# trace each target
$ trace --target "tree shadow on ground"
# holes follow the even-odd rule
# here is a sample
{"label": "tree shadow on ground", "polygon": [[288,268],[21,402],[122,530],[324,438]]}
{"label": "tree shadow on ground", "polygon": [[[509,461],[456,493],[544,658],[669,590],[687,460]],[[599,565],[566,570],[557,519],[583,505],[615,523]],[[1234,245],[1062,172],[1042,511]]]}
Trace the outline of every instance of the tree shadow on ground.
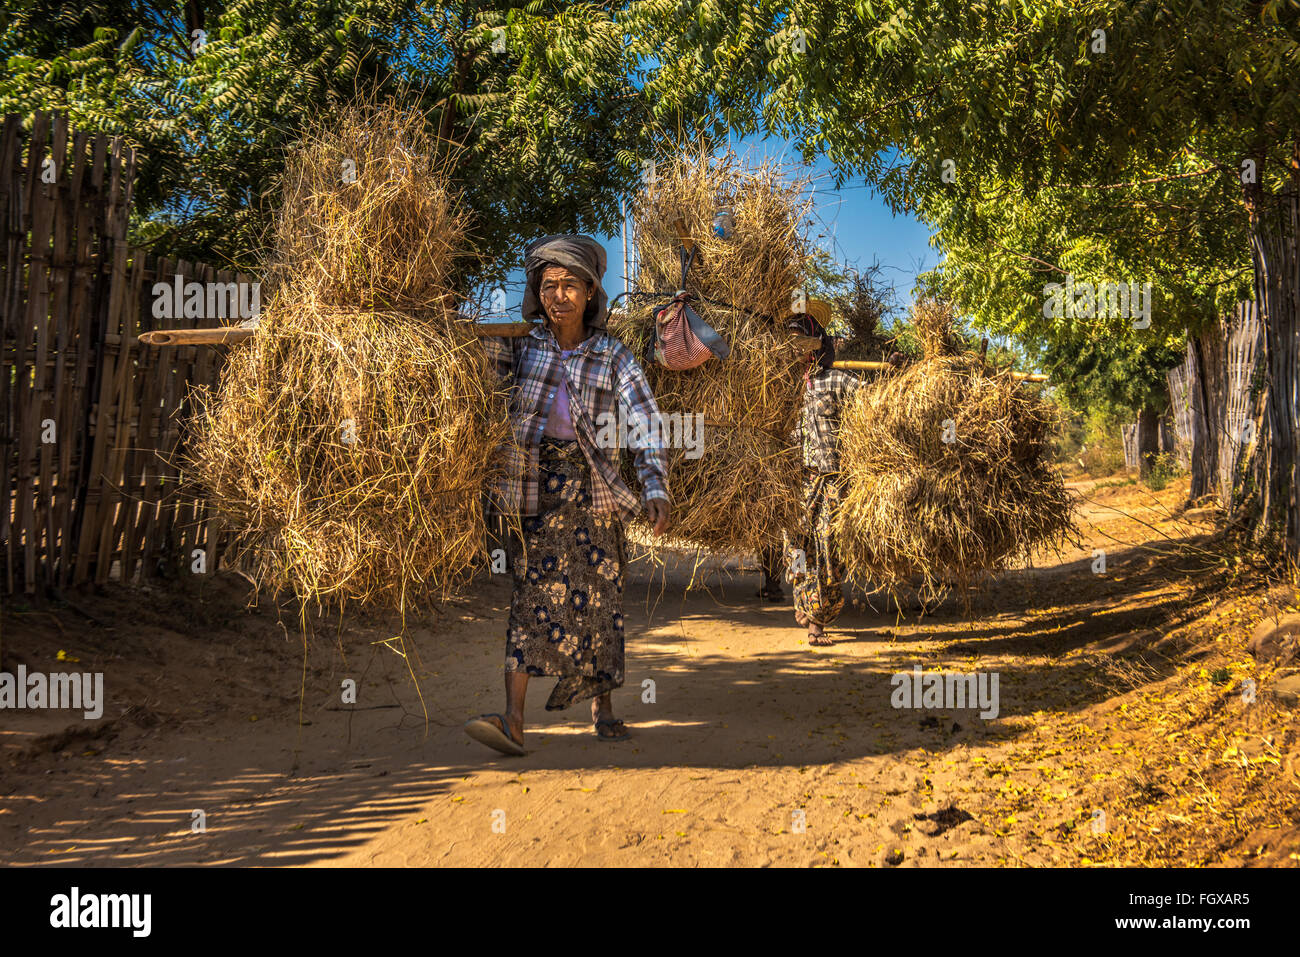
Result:
{"label": "tree shadow on ground", "polygon": [[[994,745],[1025,733],[1037,711],[1077,712],[1113,695],[1092,657],[1073,653],[1122,633],[1163,634],[1214,591],[1215,579],[1205,570],[1192,574],[1176,561],[1118,553],[1111,578],[1085,575],[1074,565],[1014,574],[1014,583],[985,598],[970,622],[948,611],[918,619],[849,608],[833,633],[842,639],[825,650],[798,645],[799,629],[772,633],[771,646],[744,658],[724,653],[727,630],[775,629],[790,620],[790,605],[758,604],[745,577],[656,606],[654,617],[629,633],[627,684],[616,700],[635,737],[619,744],[596,740],[585,703],[560,714],[541,710],[550,681],[535,681],[527,714],[529,754],[519,759],[499,756],[464,738],[458,717],[500,708],[501,584],[489,590],[490,624],[472,612],[455,628],[450,616],[412,629],[422,664],[435,676],[421,681],[425,697],[437,705],[434,724],[423,725],[412,688],[401,692],[402,712],[309,710],[311,725],[300,729],[295,707],[283,707],[244,729],[248,757],[234,765],[213,765],[193,722],[179,735],[96,757],[49,754],[10,777],[3,802],[10,812],[0,857],[10,862],[90,865],[301,864],[333,860],[406,817],[415,828],[434,801],[450,795],[469,776],[555,771],[596,772],[618,769],[725,770],[832,765],[924,747],[931,752]],[[895,678],[920,664],[928,671],[967,673],[997,669],[998,717],[985,720],[976,709],[901,710],[892,706]],[[60,791],[84,794],[83,812],[53,816],[42,813],[42,789],[53,782]],[[652,583],[629,587],[628,609],[650,604]],[[311,676],[308,695],[322,701],[337,693],[330,681]],[[456,655],[474,655],[470,679],[456,671]],[[1156,659],[1152,673],[1168,674],[1175,663]],[[197,809],[206,814],[206,832],[192,829]],[[214,716],[206,727],[232,733]],[[709,628],[709,651],[695,635]],[[342,745],[345,721],[352,746]],[[1181,589],[1166,589],[1176,575]]]}

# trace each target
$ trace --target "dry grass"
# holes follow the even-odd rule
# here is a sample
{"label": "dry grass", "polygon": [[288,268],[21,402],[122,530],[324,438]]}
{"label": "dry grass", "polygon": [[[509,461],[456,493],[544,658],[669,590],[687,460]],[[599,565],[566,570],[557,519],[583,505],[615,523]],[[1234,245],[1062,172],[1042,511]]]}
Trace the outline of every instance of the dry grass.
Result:
{"label": "dry grass", "polygon": [[[807,233],[812,208],[807,179],[776,163],[743,164],[733,152],[712,157],[702,146],[683,147],[676,162],[657,164],[655,182],[634,199],[632,211],[641,263],[639,285],[642,290],[672,292],[680,286],[679,237],[674,224],[680,219],[699,250],[687,281],[691,292],[782,321],[791,313],[792,293],[806,281],[812,247]],[[732,209],[736,231],[731,239],[716,238],[712,229],[715,213],[722,207]]]}
{"label": "dry grass", "polygon": [[[688,291],[715,301],[695,303],[694,307],[731,346],[726,360],[711,359],[694,370],[670,371],[647,357],[646,345],[653,332],[652,309],[664,301],[635,301],[627,313],[611,318],[610,331],[630,348],[641,363],[662,413],[704,414],[704,454],[691,460],[680,447],[669,451],[669,486],[674,515],[670,546],[689,545],[721,554],[743,554],[780,541],[782,531],[797,522],[800,466],[799,453],[789,439],[802,401],[804,358],[789,343],[783,325],[789,315],[793,290],[803,281],[810,254],[806,184],[775,165],[744,166],[731,153],[717,158],[688,148],[675,163],[658,165],[656,181],[632,205],[642,262],[641,289],[669,293],[680,286],[679,239],[674,223],[680,219],[700,249],[687,281]],[[713,217],[720,206],[730,207],[735,217],[735,238],[722,240],[712,234]]]}
{"label": "dry grass", "polygon": [[[412,602],[445,599],[459,592],[486,554],[482,491],[498,471],[495,451],[509,434],[505,400],[474,336],[446,312],[463,226],[419,118],[391,108],[353,110],[308,132],[290,164],[274,255],[275,289],[255,336],[233,350],[216,393],[204,399],[186,475],[237,533],[235,555],[244,559],[261,585],[319,602],[379,604],[405,611]],[[341,158],[356,160],[357,181],[345,183],[339,174]]]}
{"label": "dry grass", "polygon": [[[797,520],[800,459],[789,440],[801,399],[798,357],[767,321],[732,310],[701,307],[701,313],[733,346],[726,361],[711,360],[695,370],[673,371],[643,360],[644,369],[661,411],[704,414],[702,454],[693,460],[682,447],[668,449],[668,481],[673,511],[670,547],[696,547],[720,554],[744,554],[780,540],[781,531]],[[611,320],[610,331],[642,358],[652,321],[648,308]]]}
{"label": "dry grass", "polygon": [[421,114],[396,106],[358,104],[308,129],[287,160],[268,271],[273,288],[285,288],[294,303],[346,310],[397,310],[405,313],[441,309],[455,301],[448,297],[465,256],[466,215],[448,184],[448,156]]}
{"label": "dry grass", "polygon": [[1052,441],[1058,426],[1055,408],[1009,374],[987,371],[977,356],[955,354],[948,312],[925,302],[914,317],[927,352],[923,360],[898,373],[864,385],[843,419],[840,458],[848,487],[836,522],[840,545],[850,573],[862,581],[896,586],[919,574],[924,595],[937,596],[949,585],[968,586],[981,572],[1001,569],[1042,545],[1059,546],[1073,531],[1071,497],[1051,465]]}

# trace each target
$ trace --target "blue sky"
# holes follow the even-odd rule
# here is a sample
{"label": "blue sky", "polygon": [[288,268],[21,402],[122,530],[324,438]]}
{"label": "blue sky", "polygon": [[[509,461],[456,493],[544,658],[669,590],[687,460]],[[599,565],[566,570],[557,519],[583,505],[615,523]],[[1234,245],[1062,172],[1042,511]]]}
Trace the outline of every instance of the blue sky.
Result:
{"label": "blue sky", "polygon": [[[937,265],[938,253],[928,245],[931,231],[921,223],[908,215],[895,215],[886,204],[863,180],[847,181],[839,191],[835,187],[830,164],[821,160],[808,169],[813,180],[815,215],[814,239],[820,244],[824,243],[838,261],[866,268],[878,260],[882,266],[881,279],[894,285],[901,301],[908,301],[917,274]],[[798,163],[797,153],[788,143],[776,138],[754,137],[737,141],[733,147],[742,158],[755,164],[769,157],[793,165]],[[611,298],[624,291],[621,238],[615,236],[597,236],[607,250],[606,289]],[[523,276],[521,272],[512,276],[507,291],[509,318],[516,318],[522,291]]]}

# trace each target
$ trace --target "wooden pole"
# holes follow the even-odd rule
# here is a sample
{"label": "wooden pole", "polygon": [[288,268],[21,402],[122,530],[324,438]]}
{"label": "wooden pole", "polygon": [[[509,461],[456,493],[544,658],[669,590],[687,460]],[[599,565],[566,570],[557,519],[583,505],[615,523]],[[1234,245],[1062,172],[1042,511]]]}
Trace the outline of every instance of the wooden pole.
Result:
{"label": "wooden pole", "polygon": [[[205,329],[190,329],[158,330],[141,334],[137,340],[143,345],[160,346],[228,345],[244,341],[254,335],[255,328],[241,326],[227,326]],[[473,334],[479,337],[498,337],[517,338],[528,334],[532,323],[518,322],[470,323]]]}
{"label": "wooden pole", "polygon": [[630,290],[632,286],[631,273],[629,265],[628,244],[627,211],[626,200],[620,201],[621,219],[620,227],[622,248],[624,291]]}
{"label": "wooden pole", "polygon": [[[243,341],[252,336],[256,329],[240,326],[228,326],[206,329],[159,330],[142,334],[137,338],[142,345],[157,346],[227,345]],[[528,334],[531,324],[526,322],[509,322],[505,323],[472,323],[472,332],[479,337],[496,337],[517,338]],[[887,362],[856,360],[841,360],[833,363],[834,368],[856,371],[884,371],[894,368]],[[1023,381],[1039,383],[1047,381],[1047,375],[1012,372],[1013,377]],[[799,347],[818,341],[791,334],[791,343]]]}
{"label": "wooden pole", "polygon": [[[158,346],[228,345],[244,341],[254,334],[256,328],[247,326],[226,326],[217,328],[193,329],[158,330],[141,334],[137,340],[143,345]],[[525,321],[511,322],[477,322],[468,324],[473,334],[480,338],[491,337],[516,338],[528,335],[533,324]],[[790,343],[799,348],[816,349],[820,340],[791,333],[789,337]],[[870,366],[884,368],[887,364],[877,363]]]}
{"label": "wooden pole", "polygon": [[696,243],[691,239],[684,218],[679,217],[674,221],[673,225],[681,243],[688,255],[694,251]]}
{"label": "wooden pole", "polygon": [[[834,368],[857,371],[884,371],[892,368],[889,363],[885,362],[854,360],[840,360],[833,363]],[[1028,382],[1048,382],[1048,377],[1043,374],[1032,374],[1020,372],[1011,372],[1012,376],[1020,380]]]}
{"label": "wooden pole", "polygon": [[251,337],[256,332],[253,328],[233,326],[205,329],[192,329],[158,330],[141,334],[137,340],[143,345],[156,346],[225,345],[237,343]]}

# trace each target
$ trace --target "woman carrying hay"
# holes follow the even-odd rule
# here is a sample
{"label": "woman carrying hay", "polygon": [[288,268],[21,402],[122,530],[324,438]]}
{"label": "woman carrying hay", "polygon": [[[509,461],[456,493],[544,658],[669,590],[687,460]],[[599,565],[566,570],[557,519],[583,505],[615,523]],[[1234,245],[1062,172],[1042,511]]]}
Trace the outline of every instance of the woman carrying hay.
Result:
{"label": "woman carrying hay", "polygon": [[820,341],[818,351],[808,356],[804,398],[797,434],[803,457],[803,527],[795,537],[787,536],[788,569],[793,589],[796,621],[807,629],[809,645],[821,646],[833,644],[823,630],[835,621],[845,604],[842,589],[845,573],[832,533],[834,514],[841,497],[838,434],[841,411],[860,385],[857,378],[833,367],[835,345],[823,326],[830,319],[824,303],[811,301],[807,313],[798,315],[787,325],[791,331]]}
{"label": "woman carrying hay", "polygon": [[513,586],[505,659],[506,713],[479,716],[464,726],[470,737],[506,754],[523,754],[523,710],[530,676],[558,676],[546,710],[561,710],[590,697],[596,735],[608,741],[628,738],[624,723],[613,715],[610,692],[624,682],[624,627],[622,601],[625,561],[623,523],[635,517],[642,503],[619,477],[620,442],[606,439],[622,404],[628,423],[645,423],[646,429],[630,428],[632,450],[647,514],[657,536],[669,525],[666,454],[649,424],[660,420],[656,401],[632,352],[606,333],[607,297],[601,282],[607,261],[603,247],[586,236],[552,236],[535,242],[526,250],[523,317],[536,324],[525,337],[484,339],[497,373],[510,385],[510,411],[514,436],[505,477],[495,489],[496,509],[520,519],[522,534],[509,536]]}
{"label": "woman carrying hay", "polygon": [[[796,622],[807,629],[809,645],[822,646],[834,644],[824,630],[836,620],[844,607],[843,585],[845,570],[833,532],[834,520],[844,491],[840,466],[840,427],[842,414],[861,384],[855,376],[833,367],[835,353],[833,341],[824,328],[830,317],[828,304],[816,299],[808,303],[808,313],[799,314],[786,326],[789,330],[820,341],[819,349],[808,356],[804,400],[796,436],[803,455],[803,527],[793,539],[787,535],[786,547],[790,580],[793,586]],[[902,358],[897,352],[889,360],[896,365]]]}

